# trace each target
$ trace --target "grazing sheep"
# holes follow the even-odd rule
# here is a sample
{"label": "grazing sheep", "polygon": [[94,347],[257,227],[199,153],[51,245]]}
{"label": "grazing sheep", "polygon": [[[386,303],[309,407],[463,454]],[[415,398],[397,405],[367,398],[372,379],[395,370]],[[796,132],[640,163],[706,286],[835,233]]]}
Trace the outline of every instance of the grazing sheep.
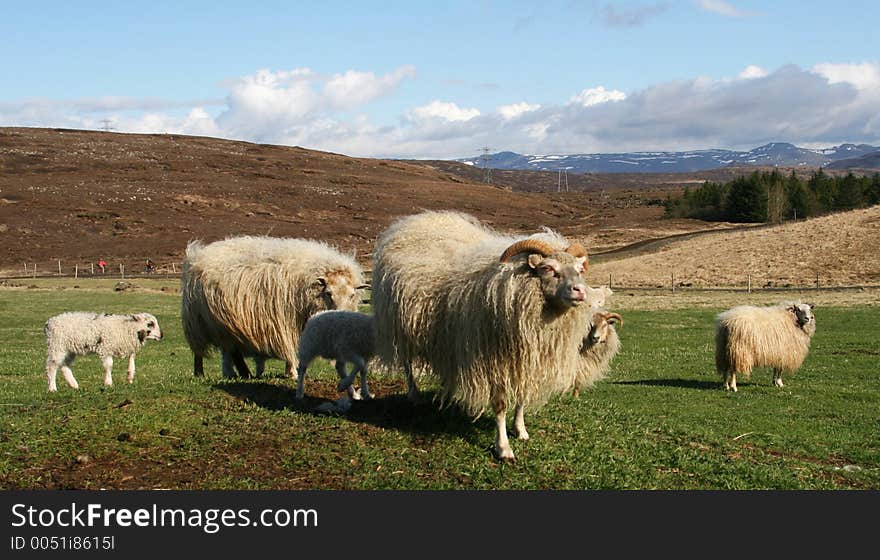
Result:
{"label": "grazing sheep", "polygon": [[79,387],[70,367],[77,355],[97,354],[102,362],[104,370],[104,385],[112,385],[112,376],[113,356],[120,357],[128,356],[128,382],[133,383],[135,371],[135,353],[145,344],[146,340],[162,340],[162,333],[156,317],[148,313],[140,313],[129,315],[100,314],[88,312],[67,312],[49,318],[44,327],[47,343],[46,371],[49,392],[57,392],[56,377],[59,366],[68,385],[75,389]]}
{"label": "grazing sheep", "polygon": [[319,311],[331,309],[356,309],[360,301],[360,291],[364,286],[362,270],[354,259],[321,242],[300,239],[239,236],[204,245],[198,241],[188,244],[184,262],[182,280],[182,319],[184,334],[194,355],[194,375],[204,375],[203,359],[213,346],[227,352],[241,375],[249,377],[250,373],[243,355],[258,355],[285,360],[287,375],[293,377],[297,363],[296,352],[298,340],[308,318]]}
{"label": "grazing sheep", "polygon": [[581,359],[573,387],[573,396],[578,397],[581,389],[588,388],[606,376],[612,360],[620,350],[620,341],[615,328],[615,324],[623,325],[623,318],[617,313],[610,313],[602,309],[597,309],[593,314],[590,321],[590,329],[584,338],[580,352]]}
{"label": "grazing sheep", "polygon": [[452,212],[426,212],[396,221],[380,236],[374,254],[372,301],[376,319],[377,353],[385,363],[403,365],[411,399],[418,393],[411,373],[414,362],[439,378],[441,403],[457,403],[469,416],[480,416],[490,404],[494,411],[497,428],[495,450],[501,460],[514,460],[506,429],[506,413],[510,404],[515,405],[515,426],[519,439],[529,439],[524,422],[524,408],[538,408],[554,394],[570,389],[575,376],[584,325],[589,322],[583,274],[588,264],[585,249],[548,230],[527,238],[503,237],[468,215]]}
{"label": "grazing sheep", "polygon": [[773,384],[783,388],[782,372],[793,372],[799,368],[808,353],[811,340],[816,328],[815,318],[812,311],[814,305],[798,302],[783,302],[774,306],[765,307],[739,306],[719,314],[716,319],[716,370],[721,377],[726,390],[737,391],[736,376],[738,372],[748,378],[754,367],[773,367]]}
{"label": "grazing sheep", "polygon": [[[298,354],[299,365],[297,371],[298,376],[296,398],[303,399],[305,373],[310,363],[318,356],[336,361],[336,368],[340,381],[337,387],[338,391],[348,390],[349,396],[357,400],[372,398],[367,381],[367,364],[375,352],[375,330],[373,317],[362,313],[349,311],[324,311],[316,314],[309,319],[301,336]],[[361,385],[359,393],[354,390],[352,384],[358,372],[360,372]],[[345,363],[353,363],[351,374],[346,374]]]}

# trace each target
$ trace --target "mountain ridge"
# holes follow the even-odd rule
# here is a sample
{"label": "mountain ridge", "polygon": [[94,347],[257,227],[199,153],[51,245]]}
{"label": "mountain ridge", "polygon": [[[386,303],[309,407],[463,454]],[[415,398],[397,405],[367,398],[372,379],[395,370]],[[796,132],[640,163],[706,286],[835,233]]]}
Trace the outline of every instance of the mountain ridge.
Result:
{"label": "mountain ridge", "polygon": [[[676,173],[702,171],[737,166],[820,167],[847,160],[859,158],[880,150],[880,148],[866,144],[847,143],[829,148],[819,149],[802,148],[786,142],[772,142],[747,151],[712,149],[675,152],[667,151],[628,152],[622,153],[556,154],[525,155],[505,150],[488,156],[489,166],[494,169],[536,170],[543,171],[563,171],[575,173]],[[486,155],[453,160],[477,167],[486,167]]]}

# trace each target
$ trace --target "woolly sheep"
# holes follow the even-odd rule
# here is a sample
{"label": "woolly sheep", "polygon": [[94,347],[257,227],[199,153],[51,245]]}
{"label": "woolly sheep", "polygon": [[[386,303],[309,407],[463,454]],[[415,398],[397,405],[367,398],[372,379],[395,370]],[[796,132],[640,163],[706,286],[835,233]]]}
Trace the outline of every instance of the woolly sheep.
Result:
{"label": "woolly sheep", "polygon": [[587,287],[586,292],[586,300],[589,305],[596,309],[600,309],[605,308],[607,301],[613,294],[612,290],[607,285],[603,285],[596,288]]}
{"label": "woolly sheep", "polygon": [[354,259],[321,242],[299,239],[250,236],[238,236],[205,245],[197,241],[190,243],[186,250],[182,279],[182,319],[184,334],[194,356],[194,375],[203,375],[203,357],[215,346],[228,353],[241,375],[248,377],[250,373],[243,355],[258,355],[285,360],[287,375],[293,377],[297,362],[296,351],[299,337],[308,318],[319,311],[331,309],[355,310],[360,302],[360,290],[365,287],[361,268]]}
{"label": "woolly sheep", "polygon": [[[348,390],[349,396],[355,399],[372,399],[367,380],[367,364],[375,352],[375,333],[374,320],[372,316],[357,312],[336,310],[319,312],[309,319],[301,336],[298,354],[297,386],[296,399],[303,399],[304,381],[307,368],[315,358],[320,357],[336,361],[336,368],[340,381],[337,387],[338,391]],[[358,394],[351,385],[360,371],[361,386]],[[353,363],[351,374],[346,374],[345,363]]]}
{"label": "woolly sheep", "polygon": [[506,413],[510,404],[515,406],[515,426],[519,439],[529,439],[524,422],[524,408],[538,408],[554,394],[568,390],[574,381],[584,325],[588,323],[588,305],[583,305],[587,293],[583,277],[588,261],[584,249],[549,230],[525,239],[500,235],[470,216],[454,212],[426,212],[396,221],[380,237],[374,252],[372,298],[377,330],[377,354],[387,364],[404,366],[409,394],[412,399],[418,394],[412,374],[413,363],[439,378],[441,403],[457,403],[469,416],[480,416],[490,404],[495,412],[496,430],[495,452],[501,460],[515,460],[506,433]]}
{"label": "woolly sheep", "polygon": [[590,322],[590,328],[583,340],[580,352],[580,361],[573,388],[573,395],[577,398],[581,389],[589,388],[606,376],[610,368],[611,362],[620,350],[620,341],[614,324],[623,325],[623,319],[619,314],[607,312],[603,309],[596,309],[592,315]]}
{"label": "woolly sheep", "polygon": [[800,367],[808,352],[811,340],[816,328],[815,318],[812,311],[814,305],[798,302],[782,302],[776,305],[767,307],[743,306],[735,307],[718,315],[716,319],[716,369],[721,378],[726,390],[737,391],[736,376],[738,372],[748,379],[754,367],[773,367],[773,384],[783,388],[782,372],[794,372]]}
{"label": "woolly sheep", "polygon": [[80,388],[70,367],[77,355],[97,354],[101,360],[104,370],[104,385],[112,385],[112,375],[113,357],[121,357],[128,356],[128,382],[132,384],[135,373],[135,353],[145,344],[146,340],[161,340],[163,335],[155,316],[148,313],[139,313],[128,315],[116,315],[87,312],[67,312],[48,318],[44,328],[47,344],[46,372],[49,392],[57,392],[56,379],[59,366],[68,385],[75,389]]}

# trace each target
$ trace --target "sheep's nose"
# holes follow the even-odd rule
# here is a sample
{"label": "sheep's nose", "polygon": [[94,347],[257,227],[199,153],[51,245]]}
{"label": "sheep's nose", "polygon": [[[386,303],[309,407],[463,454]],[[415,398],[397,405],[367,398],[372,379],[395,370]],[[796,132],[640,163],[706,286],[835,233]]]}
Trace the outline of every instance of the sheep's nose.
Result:
{"label": "sheep's nose", "polygon": [[586,291],[584,285],[577,284],[571,287],[572,297],[578,300],[584,300],[586,296]]}

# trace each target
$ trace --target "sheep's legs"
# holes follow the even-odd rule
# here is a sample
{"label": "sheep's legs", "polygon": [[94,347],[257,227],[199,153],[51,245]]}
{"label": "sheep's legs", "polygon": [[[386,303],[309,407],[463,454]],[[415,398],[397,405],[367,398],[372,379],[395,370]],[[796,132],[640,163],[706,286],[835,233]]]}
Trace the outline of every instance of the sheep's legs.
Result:
{"label": "sheep's legs", "polygon": [[404,366],[404,370],[406,378],[407,386],[407,394],[410,401],[414,403],[418,401],[418,389],[413,375],[411,362],[406,362]]}
{"label": "sheep's legs", "polygon": [[113,386],[112,378],[113,356],[105,356],[101,358],[101,359],[104,370],[104,386]]}
{"label": "sheep's legs", "polygon": [[[304,382],[307,366],[308,368],[309,362],[304,360],[299,363],[296,375],[297,375],[296,399],[301,400],[304,395]],[[287,366],[291,365],[288,361]]]}
{"label": "sheep's legs", "polygon": [[[369,390],[367,379],[367,369],[365,361],[358,356],[352,357],[353,368],[350,374],[346,375],[344,366],[345,362],[337,361],[337,372],[340,378],[340,381],[337,387],[338,391],[348,390],[349,396],[355,400],[370,400],[373,396]],[[352,384],[360,372],[361,386],[359,391],[354,390]]]}
{"label": "sheep's legs", "polygon": [[78,384],[73,375],[69,365],[73,363],[74,355],[66,355],[64,356],[50,356],[47,358],[46,369],[48,385],[48,391],[53,392],[57,391],[56,381],[58,368],[60,367],[64,378],[70,387],[78,390]]}
{"label": "sheep's legs", "polygon": [[262,356],[257,356],[254,358],[255,364],[255,376],[258,378],[262,378],[264,373],[265,369],[266,358]]}
{"label": "sheep's legs", "polygon": [[133,383],[134,378],[135,374],[135,354],[132,353],[129,357],[128,369],[128,373],[127,380],[129,384]]}
{"label": "sheep's legs", "polygon": [[529,439],[529,435],[526,429],[524,418],[524,405],[517,403],[515,410],[515,416],[514,425],[518,439],[525,441]]}
{"label": "sheep's legs", "polygon": [[774,372],[773,381],[774,385],[778,387],[784,387],[784,385],[781,378],[782,372],[779,368],[774,368]]}
{"label": "sheep's legs", "polygon": [[238,350],[234,350],[230,352],[231,358],[236,369],[241,377],[246,378],[246,379],[251,377],[251,372],[244,359],[242,352]]}
{"label": "sheep's legs", "polygon": [[506,426],[506,419],[507,405],[505,399],[495,397],[492,404],[496,420],[496,434],[495,453],[498,458],[503,461],[515,461],[515,456],[510,446]]}
{"label": "sheep's legs", "polygon": [[733,392],[737,392],[736,377],[736,371],[730,372],[725,372],[724,382],[725,390],[732,390]]}
{"label": "sheep's legs", "polygon": [[229,352],[223,351],[221,354],[221,366],[222,376],[225,378],[235,378],[236,376],[231,356]]}
{"label": "sheep's legs", "polygon": [[194,354],[193,368],[193,372],[195,377],[200,377],[204,376],[204,370],[203,357],[200,355]]}
{"label": "sheep's legs", "polygon": [[285,374],[287,377],[294,378],[297,376],[297,369],[294,365],[294,363],[290,361],[286,361],[285,366]]}

